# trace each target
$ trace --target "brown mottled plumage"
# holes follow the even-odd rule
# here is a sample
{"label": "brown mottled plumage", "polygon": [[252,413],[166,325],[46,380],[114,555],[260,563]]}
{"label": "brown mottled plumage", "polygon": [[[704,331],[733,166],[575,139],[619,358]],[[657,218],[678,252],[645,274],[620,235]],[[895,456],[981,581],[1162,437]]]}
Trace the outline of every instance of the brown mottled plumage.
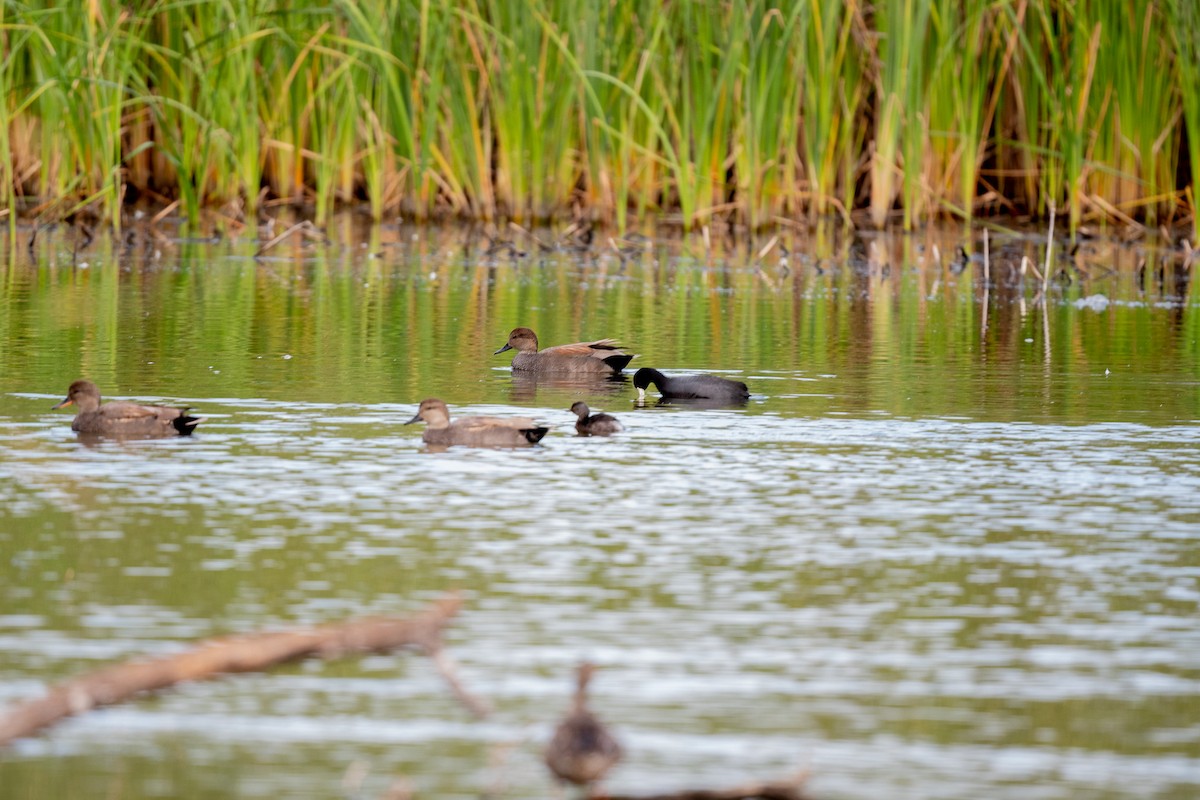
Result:
{"label": "brown mottled plumage", "polygon": [[511,331],[507,343],[493,354],[498,354],[511,349],[518,351],[512,361],[512,370],[525,370],[551,372],[599,373],[619,374],[634,356],[623,351],[614,339],[607,339],[554,346],[539,350],[537,335],[530,328],[520,327]]}
{"label": "brown mottled plumage", "polygon": [[72,424],[72,430],[81,433],[117,437],[142,438],[156,438],[190,435],[202,418],[188,415],[185,409],[155,406],[146,406],[124,401],[116,401],[101,405],[101,392],[91,381],[79,380],[71,384],[66,399],[55,405],[54,409],[75,405],[78,410]]}
{"label": "brown mottled plumage", "polygon": [[430,398],[422,401],[416,415],[404,424],[410,424],[420,421],[426,422],[427,427],[423,434],[423,441],[432,445],[459,445],[493,447],[507,447],[531,445],[541,440],[549,429],[528,418],[468,417],[451,422],[448,408],[442,400]]}
{"label": "brown mottled plumage", "polygon": [[587,707],[586,688],[595,668],[592,664],[584,662],[578,666],[577,685],[571,710],[556,729],[544,752],[544,759],[551,772],[561,780],[583,786],[600,780],[622,757],[621,747],[604,725]]}

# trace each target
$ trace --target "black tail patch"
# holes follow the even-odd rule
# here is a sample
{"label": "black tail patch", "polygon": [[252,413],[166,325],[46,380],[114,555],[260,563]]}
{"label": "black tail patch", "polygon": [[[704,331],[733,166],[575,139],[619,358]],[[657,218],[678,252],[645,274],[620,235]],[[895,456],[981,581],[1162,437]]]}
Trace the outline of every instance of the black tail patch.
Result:
{"label": "black tail patch", "polygon": [[181,436],[188,436],[192,434],[195,428],[204,418],[191,416],[184,414],[172,420],[172,424]]}
{"label": "black tail patch", "polygon": [[621,372],[629,363],[633,359],[633,355],[622,354],[608,357],[602,360],[607,364],[617,373]]}
{"label": "black tail patch", "polygon": [[548,427],[538,427],[534,428],[520,430],[530,444],[536,444],[548,433],[549,429]]}

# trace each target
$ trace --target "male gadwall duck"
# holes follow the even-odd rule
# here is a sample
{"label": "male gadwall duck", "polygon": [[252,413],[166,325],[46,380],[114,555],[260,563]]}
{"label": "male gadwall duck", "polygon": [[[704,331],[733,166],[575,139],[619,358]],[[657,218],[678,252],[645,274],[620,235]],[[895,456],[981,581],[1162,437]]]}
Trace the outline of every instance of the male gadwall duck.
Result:
{"label": "male gadwall duck", "polygon": [[146,406],[124,401],[116,401],[101,405],[101,394],[96,385],[90,381],[78,380],[70,385],[66,399],[55,405],[53,410],[74,404],[78,409],[72,424],[72,430],[85,434],[121,437],[154,438],[191,435],[195,427],[203,418],[188,415],[185,408]]}
{"label": "male gadwall duck", "polygon": [[641,368],[634,375],[633,382],[638,391],[639,401],[644,400],[646,388],[651,384],[655,385],[664,399],[697,400],[706,400],[720,403],[737,404],[745,402],[750,396],[750,392],[744,383],[715,376],[702,374],[670,377],[653,368]]}
{"label": "male gadwall duck", "polygon": [[511,331],[507,343],[493,354],[499,354],[512,349],[518,351],[512,361],[512,369],[548,372],[560,372],[606,374],[619,374],[634,356],[623,352],[614,339],[605,339],[589,342],[582,342],[555,346],[539,350],[537,337],[533,330],[522,326]]}
{"label": "male gadwall duck", "polygon": [[545,435],[549,429],[528,418],[467,417],[451,422],[448,408],[442,400],[430,398],[422,401],[415,416],[404,424],[423,421],[428,425],[423,434],[423,442],[433,445],[459,445],[493,447],[511,447],[537,444]]}
{"label": "male gadwall duck", "polygon": [[571,710],[557,727],[544,752],[544,759],[551,772],[561,780],[583,786],[599,781],[622,757],[621,747],[604,725],[587,707],[586,689],[595,667],[586,661],[578,666],[577,685]]}
{"label": "male gadwall duck", "polygon": [[575,425],[577,432],[581,435],[609,435],[622,432],[625,427],[614,417],[605,413],[591,414],[587,404],[581,401],[576,401],[570,408],[571,412],[576,414],[578,418]]}

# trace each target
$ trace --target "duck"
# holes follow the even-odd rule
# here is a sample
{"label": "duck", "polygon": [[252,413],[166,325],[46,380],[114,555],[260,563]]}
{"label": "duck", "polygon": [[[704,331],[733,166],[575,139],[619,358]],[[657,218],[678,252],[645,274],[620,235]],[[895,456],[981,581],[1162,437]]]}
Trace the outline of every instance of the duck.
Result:
{"label": "duck", "polygon": [[70,385],[66,398],[51,408],[57,409],[73,405],[78,409],[71,426],[77,433],[117,437],[160,438],[179,436],[190,436],[203,418],[186,414],[188,409],[157,406],[147,406],[125,401],[116,401],[101,405],[101,392],[93,382],[86,380],[77,380]]}
{"label": "duck", "polygon": [[517,447],[537,444],[549,431],[549,427],[539,426],[533,419],[516,417],[468,417],[459,419],[451,423],[447,405],[440,399],[430,398],[422,401],[415,416],[403,424],[411,424],[423,420],[427,425],[422,438],[425,443],[433,445],[458,445],[492,447]]}
{"label": "duck", "polygon": [[569,409],[578,416],[575,426],[577,431],[581,435],[609,435],[622,432],[625,427],[614,417],[605,413],[591,414],[588,405],[582,401],[575,401]]}
{"label": "duck", "polygon": [[549,769],[559,780],[583,786],[599,781],[622,758],[622,748],[603,723],[587,707],[586,689],[595,669],[594,665],[584,662],[577,667],[577,684],[571,709],[556,728],[544,751],[544,760]]}
{"label": "duck", "polygon": [[634,356],[624,352],[614,339],[605,339],[554,346],[540,350],[536,333],[528,327],[518,327],[511,331],[506,344],[494,352],[494,356],[512,349],[517,351],[512,361],[512,369],[551,372],[587,373],[616,375],[621,373]]}
{"label": "duck", "polygon": [[705,374],[689,375],[670,377],[653,368],[641,368],[634,374],[633,382],[638,391],[638,401],[644,401],[646,388],[652,384],[656,386],[664,400],[674,399],[689,400],[705,400],[731,404],[744,403],[751,395],[745,383]]}

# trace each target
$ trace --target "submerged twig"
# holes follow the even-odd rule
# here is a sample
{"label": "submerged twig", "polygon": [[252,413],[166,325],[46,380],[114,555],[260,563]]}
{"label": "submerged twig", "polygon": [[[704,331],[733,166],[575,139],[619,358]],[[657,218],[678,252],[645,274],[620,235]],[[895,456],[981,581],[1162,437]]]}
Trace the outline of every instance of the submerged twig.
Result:
{"label": "submerged twig", "polygon": [[1045,294],[1043,293],[1040,299],[1040,308],[1042,316],[1043,326],[1044,360],[1046,369],[1048,373],[1052,354],[1048,308]]}
{"label": "submerged twig", "polygon": [[1047,241],[1044,268],[1042,276],[1042,286],[1041,290],[1044,297],[1046,293],[1050,271],[1056,209],[1054,201],[1049,204],[1050,213],[1049,226]]}
{"label": "submerged twig", "polygon": [[548,253],[557,250],[554,246],[545,242],[535,235],[529,230],[514,222],[510,222],[509,226],[515,230],[523,234],[533,242],[539,251]]}
{"label": "submerged twig", "polygon": [[[413,645],[434,656],[435,664],[441,649],[441,631],[460,609],[463,601],[457,594],[448,594],[412,617],[367,617],[305,630],[251,634],[206,640],[176,655],[145,661],[131,661],[112,665],[60,683],[42,697],[15,705],[0,715],[0,747],[66,718],[98,707],[119,703],[141,693],[167,688],[179,683],[206,679],[221,674],[264,670],[277,664],[311,656],[330,658],[350,653],[384,652]],[[455,680],[450,683],[456,695],[470,697]]]}
{"label": "submerged twig", "polygon": [[512,258],[525,258],[526,252],[517,248],[515,244],[509,240],[505,239],[497,238],[485,234],[485,238],[489,243],[483,254],[487,257],[492,257],[502,253],[506,253]]}
{"label": "submerged twig", "polygon": [[759,261],[763,260],[775,247],[779,242],[780,237],[776,233],[758,252],[756,258]]}
{"label": "submerged twig", "polygon": [[176,199],[157,212],[150,220],[150,225],[155,226],[177,209],[180,204],[180,200]]}
{"label": "submerged twig", "polygon": [[645,237],[641,237],[635,242],[634,237],[639,235],[635,234],[632,236],[619,241],[610,236],[608,239],[609,246],[623,264],[630,260],[638,258],[648,250],[649,241],[641,241]]}
{"label": "submerged twig", "polygon": [[303,232],[307,237],[320,238],[321,234],[311,221],[305,220],[290,227],[260,247],[253,257],[256,259],[262,256],[265,252],[298,232]]}
{"label": "submerged twig", "polygon": [[1037,279],[1040,281],[1042,280],[1042,274],[1037,268],[1035,264],[1027,255],[1023,255],[1022,258],[1020,273],[1023,278],[1027,270],[1031,270]]}
{"label": "submerged twig", "polygon": [[989,231],[985,226],[984,231],[984,292],[982,316],[981,329],[981,335],[985,337],[988,325],[988,318],[990,287],[990,254]]}

